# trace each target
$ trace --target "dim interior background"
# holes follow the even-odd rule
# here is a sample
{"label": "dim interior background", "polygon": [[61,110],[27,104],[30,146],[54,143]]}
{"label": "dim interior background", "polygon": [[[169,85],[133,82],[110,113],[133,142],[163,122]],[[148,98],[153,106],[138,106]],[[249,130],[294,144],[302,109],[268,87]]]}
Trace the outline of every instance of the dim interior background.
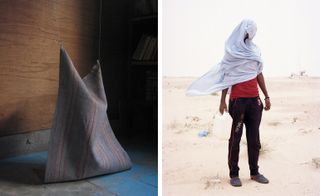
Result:
{"label": "dim interior background", "polygon": [[[50,128],[52,121],[58,89],[59,49],[61,42],[70,55],[78,71],[82,77],[88,73],[98,58],[99,48],[99,1],[88,2],[66,1],[7,1],[1,3],[1,51],[0,114],[0,136],[4,137],[11,135],[29,133]],[[145,36],[151,40],[157,40],[157,15],[155,6],[152,11],[148,6],[142,7],[129,1],[103,1],[101,23],[101,60],[104,84],[108,102],[108,115],[115,133],[122,142],[136,143],[149,142],[156,146],[157,134],[157,55],[145,57],[145,51],[140,51],[142,58],[134,59],[133,55],[136,51],[139,44],[150,46],[141,39]],[[152,50],[157,53],[156,41],[153,42]]]}

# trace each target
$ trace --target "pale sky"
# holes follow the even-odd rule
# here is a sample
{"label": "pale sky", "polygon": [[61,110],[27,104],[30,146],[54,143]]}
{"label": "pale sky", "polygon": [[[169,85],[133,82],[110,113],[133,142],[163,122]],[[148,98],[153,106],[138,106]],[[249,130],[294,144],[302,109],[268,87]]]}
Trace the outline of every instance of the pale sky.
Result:
{"label": "pale sky", "polygon": [[253,40],[259,47],[262,53],[262,57],[264,62],[264,75],[269,76],[288,76],[292,73],[296,73],[301,70],[306,70],[307,74],[311,76],[320,76],[320,1],[316,0],[163,0],[162,10],[163,68],[163,75],[168,76],[199,76],[203,74],[222,59],[224,52],[224,43],[235,27],[242,19],[247,18],[253,19],[257,23],[258,29],[256,36]]}

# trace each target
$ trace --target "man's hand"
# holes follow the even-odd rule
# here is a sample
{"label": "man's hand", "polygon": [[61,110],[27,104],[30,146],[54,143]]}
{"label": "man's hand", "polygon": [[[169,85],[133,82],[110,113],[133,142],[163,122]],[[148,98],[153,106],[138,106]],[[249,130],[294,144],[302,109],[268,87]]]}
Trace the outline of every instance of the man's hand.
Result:
{"label": "man's hand", "polygon": [[264,109],[267,111],[270,110],[271,106],[270,98],[269,97],[265,83],[264,77],[262,73],[262,71],[257,77],[257,81],[259,85],[259,86],[266,98],[265,99],[265,105]]}
{"label": "man's hand", "polygon": [[264,109],[267,111],[270,110],[271,106],[270,98],[266,98],[265,101],[265,105]]}
{"label": "man's hand", "polygon": [[219,110],[222,115],[223,115],[224,111],[228,112],[227,111],[227,106],[226,102],[220,102],[220,105]]}
{"label": "man's hand", "polygon": [[227,111],[227,105],[225,101],[228,89],[229,88],[227,88],[223,90],[221,94],[220,104],[219,109],[220,112],[223,116],[224,111]]}

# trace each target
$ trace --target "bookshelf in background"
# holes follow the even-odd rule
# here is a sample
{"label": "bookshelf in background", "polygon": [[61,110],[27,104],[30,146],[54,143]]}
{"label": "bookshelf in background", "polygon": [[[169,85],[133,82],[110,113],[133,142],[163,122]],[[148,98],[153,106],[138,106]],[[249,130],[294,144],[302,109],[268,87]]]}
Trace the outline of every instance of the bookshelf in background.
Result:
{"label": "bookshelf in background", "polygon": [[129,124],[130,128],[143,133],[147,132],[151,134],[157,135],[157,123],[158,117],[157,113],[158,101],[158,26],[157,1],[152,0],[143,2],[148,3],[141,7],[143,1],[136,1],[133,7],[132,16],[129,20],[129,36],[128,41],[129,45],[128,62],[128,97],[130,101],[130,109],[134,115]]}

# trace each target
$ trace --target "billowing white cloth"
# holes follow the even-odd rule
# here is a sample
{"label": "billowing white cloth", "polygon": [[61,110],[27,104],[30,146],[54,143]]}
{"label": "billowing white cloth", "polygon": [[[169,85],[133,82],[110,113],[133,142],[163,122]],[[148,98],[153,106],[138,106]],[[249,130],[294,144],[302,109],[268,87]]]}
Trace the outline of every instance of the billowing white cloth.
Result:
{"label": "billowing white cloth", "polygon": [[[235,84],[253,79],[260,73],[262,73],[263,65],[259,48],[252,42],[257,30],[257,27],[255,22],[251,20],[245,19],[235,28],[225,43],[225,54],[221,62],[215,65],[205,74],[192,83],[187,90],[187,96],[209,95],[230,87]],[[248,34],[248,38],[244,41],[246,34]]]}

